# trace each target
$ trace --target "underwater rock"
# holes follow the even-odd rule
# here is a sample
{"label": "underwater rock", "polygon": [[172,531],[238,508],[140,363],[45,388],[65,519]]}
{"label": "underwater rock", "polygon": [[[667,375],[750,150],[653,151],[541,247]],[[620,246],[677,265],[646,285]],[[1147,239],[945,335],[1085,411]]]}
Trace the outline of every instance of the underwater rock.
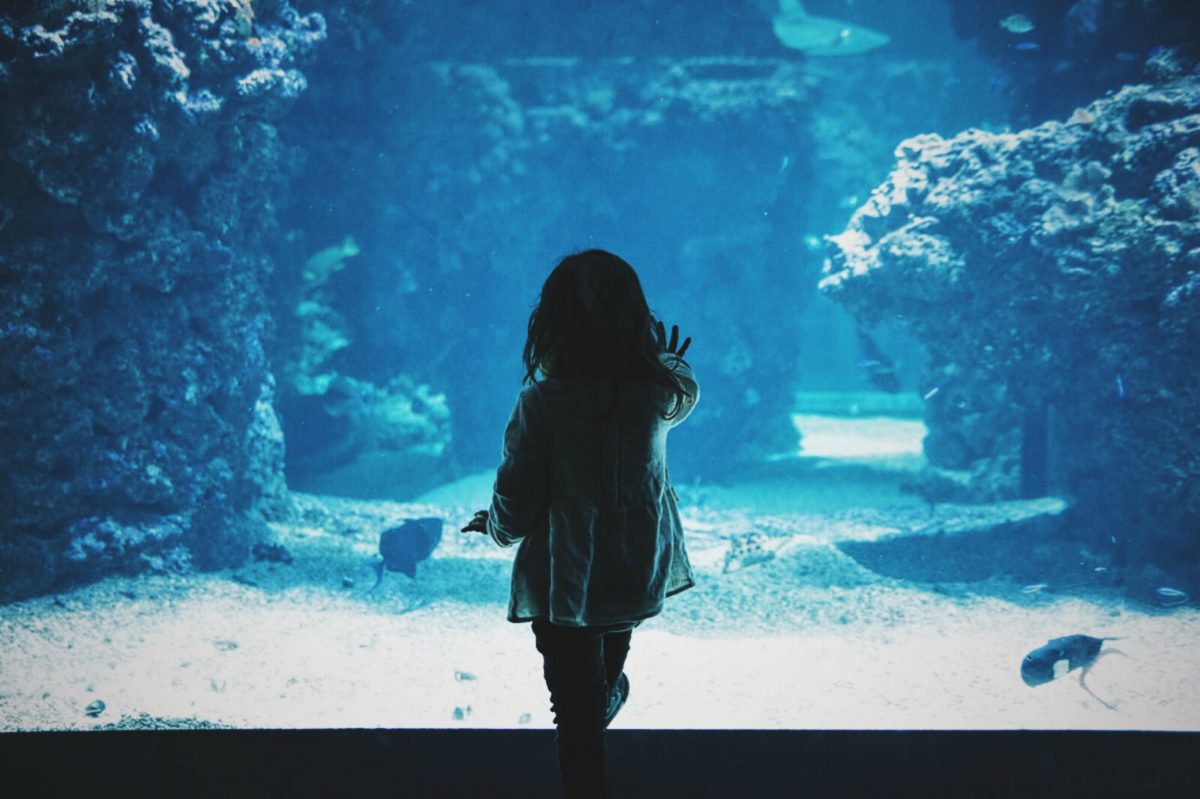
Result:
{"label": "underwater rock", "polygon": [[927,456],[946,495],[981,500],[1057,493],[1074,499],[1072,517],[1077,533],[1131,557],[1180,566],[1180,554],[1195,546],[1194,520],[1200,512],[1200,463],[1194,457],[1200,414],[1198,361],[1200,240],[1195,149],[1200,141],[1200,72],[1165,84],[1129,86],[1078,111],[1070,119],[1008,134],[969,130],[949,139],[934,135],[917,136],[899,144],[895,169],[832,242],[821,288],[868,324],[884,320],[925,342],[931,358],[921,391],[927,397]]}
{"label": "underwater rock", "polygon": [[1053,540],[1060,529],[1066,503],[1059,499],[1043,498],[955,508],[958,513],[908,528],[885,532],[858,540],[845,540],[837,543],[837,548],[863,566],[879,574],[900,579],[931,583],[980,581],[1005,574],[1017,563],[1029,560],[1040,543]]}
{"label": "underwater rock", "polygon": [[[587,244],[639,243],[649,255],[631,263],[662,286],[650,299],[662,311],[689,314],[669,321],[698,336],[694,353],[708,364],[702,379],[713,402],[699,407],[673,450],[685,474],[688,460],[725,474],[798,445],[789,402],[802,334],[796,300],[816,276],[816,258],[807,273],[786,267],[776,253],[795,246],[792,220],[806,214],[811,146],[805,133],[818,83],[798,60],[740,55],[638,58],[522,57],[416,60],[406,54],[383,60],[365,44],[387,22],[386,15],[354,18],[321,55],[341,79],[323,84],[315,71],[295,113],[318,139],[353,144],[309,152],[302,181],[320,194],[347,224],[329,230],[325,204],[294,203],[291,267],[277,272],[280,334],[272,358],[281,370],[279,406],[288,440],[288,473],[295,487],[325,493],[361,490],[358,496],[397,496],[458,466],[465,470],[493,468],[509,397],[519,388],[521,339],[530,298],[563,251]],[[331,403],[327,386],[354,386],[343,394],[372,397],[399,373],[412,379],[387,392],[392,403],[413,402],[391,450],[377,444],[380,427],[364,402]],[[303,263],[351,234],[362,251],[319,287],[304,285]],[[405,98],[437,97],[432,103],[406,101],[349,132],[343,120],[360,119],[376,86],[401,86]],[[412,46],[422,53],[422,32],[441,29],[409,7]],[[388,188],[378,203],[362,202],[373,183]],[[371,183],[327,178],[349,172],[374,175]],[[739,156],[756,148],[772,154],[765,159]],[[769,17],[757,21],[771,46]]]}
{"label": "underwater rock", "polygon": [[[112,572],[220,567],[245,559],[264,530],[264,518],[283,513],[282,435],[273,407],[274,385],[262,342],[272,329],[263,291],[272,266],[264,246],[276,226],[273,199],[285,186],[284,147],[272,122],[294,99],[301,85],[296,60],[325,35],[320,15],[300,15],[286,2],[260,3],[250,34],[244,33],[246,3],[235,1],[65,3],[48,1],[7,5],[0,15],[0,178],[0,320],[0,503],[5,509],[0,548],[22,554],[0,577],[0,599],[12,599]],[[257,91],[241,91],[250,77]]]}

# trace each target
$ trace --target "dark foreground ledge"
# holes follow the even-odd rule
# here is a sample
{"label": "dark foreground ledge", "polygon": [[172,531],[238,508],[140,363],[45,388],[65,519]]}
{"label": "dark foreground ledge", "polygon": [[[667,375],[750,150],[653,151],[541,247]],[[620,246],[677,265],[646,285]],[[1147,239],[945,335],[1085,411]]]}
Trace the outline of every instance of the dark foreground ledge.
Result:
{"label": "dark foreground ledge", "polygon": [[[1059,732],[660,731],[616,730],[608,734],[613,797],[859,797],[875,796],[1082,797],[1195,796],[1200,785],[1200,738],[1199,734]],[[553,732],[542,730],[354,730],[244,731],[188,731],[84,733],[28,733],[0,735],[0,761],[5,785],[30,785],[30,796],[97,795],[176,797],[256,796],[555,797],[558,789]]]}

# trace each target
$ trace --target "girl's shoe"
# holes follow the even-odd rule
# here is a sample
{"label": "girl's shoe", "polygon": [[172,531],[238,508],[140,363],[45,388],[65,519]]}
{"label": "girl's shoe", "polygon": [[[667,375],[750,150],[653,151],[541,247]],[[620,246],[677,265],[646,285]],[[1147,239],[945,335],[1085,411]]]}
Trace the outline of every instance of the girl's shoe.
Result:
{"label": "girl's shoe", "polygon": [[604,727],[607,728],[623,706],[628,698],[629,692],[629,679],[623,671],[617,681],[609,701],[605,719]]}

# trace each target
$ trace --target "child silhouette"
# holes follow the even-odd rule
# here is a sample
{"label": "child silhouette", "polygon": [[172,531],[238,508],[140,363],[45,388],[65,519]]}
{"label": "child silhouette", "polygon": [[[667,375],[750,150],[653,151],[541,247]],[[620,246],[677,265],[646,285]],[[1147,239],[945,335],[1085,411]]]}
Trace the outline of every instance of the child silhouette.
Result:
{"label": "child silhouette", "polygon": [[525,383],[504,433],[502,460],[497,472],[490,510],[479,510],[462,531],[486,533],[503,547],[520,542],[514,563],[508,620],[532,623],[555,716],[560,769],[567,797],[605,796],[605,730],[629,695],[629,680],[622,672],[634,626],[662,611],[664,598],[695,585],[665,457],[667,432],[686,418],[699,398],[698,384],[684,357],[692,339],[679,343],[675,325],[668,340],[664,325],[651,314],[635,271],[622,259],[604,250],[589,250],[565,257],[547,278],[529,321],[524,353]]}

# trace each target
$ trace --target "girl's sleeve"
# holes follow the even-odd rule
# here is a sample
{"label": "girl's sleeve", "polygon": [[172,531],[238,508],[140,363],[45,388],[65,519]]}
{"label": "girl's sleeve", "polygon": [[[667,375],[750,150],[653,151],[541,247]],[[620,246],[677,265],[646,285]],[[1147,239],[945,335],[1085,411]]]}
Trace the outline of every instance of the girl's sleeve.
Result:
{"label": "girl's sleeve", "polygon": [[685,360],[672,353],[662,353],[659,358],[667,367],[673,371],[684,387],[690,393],[690,398],[684,398],[682,406],[677,414],[671,421],[671,426],[677,425],[686,419],[698,401],[700,394],[699,386],[692,368]]}
{"label": "girl's sleeve", "polygon": [[500,546],[510,546],[528,535],[538,523],[545,510],[548,478],[547,455],[548,443],[534,387],[523,391],[518,399],[504,433],[501,463],[497,470],[487,528],[488,533]]}

